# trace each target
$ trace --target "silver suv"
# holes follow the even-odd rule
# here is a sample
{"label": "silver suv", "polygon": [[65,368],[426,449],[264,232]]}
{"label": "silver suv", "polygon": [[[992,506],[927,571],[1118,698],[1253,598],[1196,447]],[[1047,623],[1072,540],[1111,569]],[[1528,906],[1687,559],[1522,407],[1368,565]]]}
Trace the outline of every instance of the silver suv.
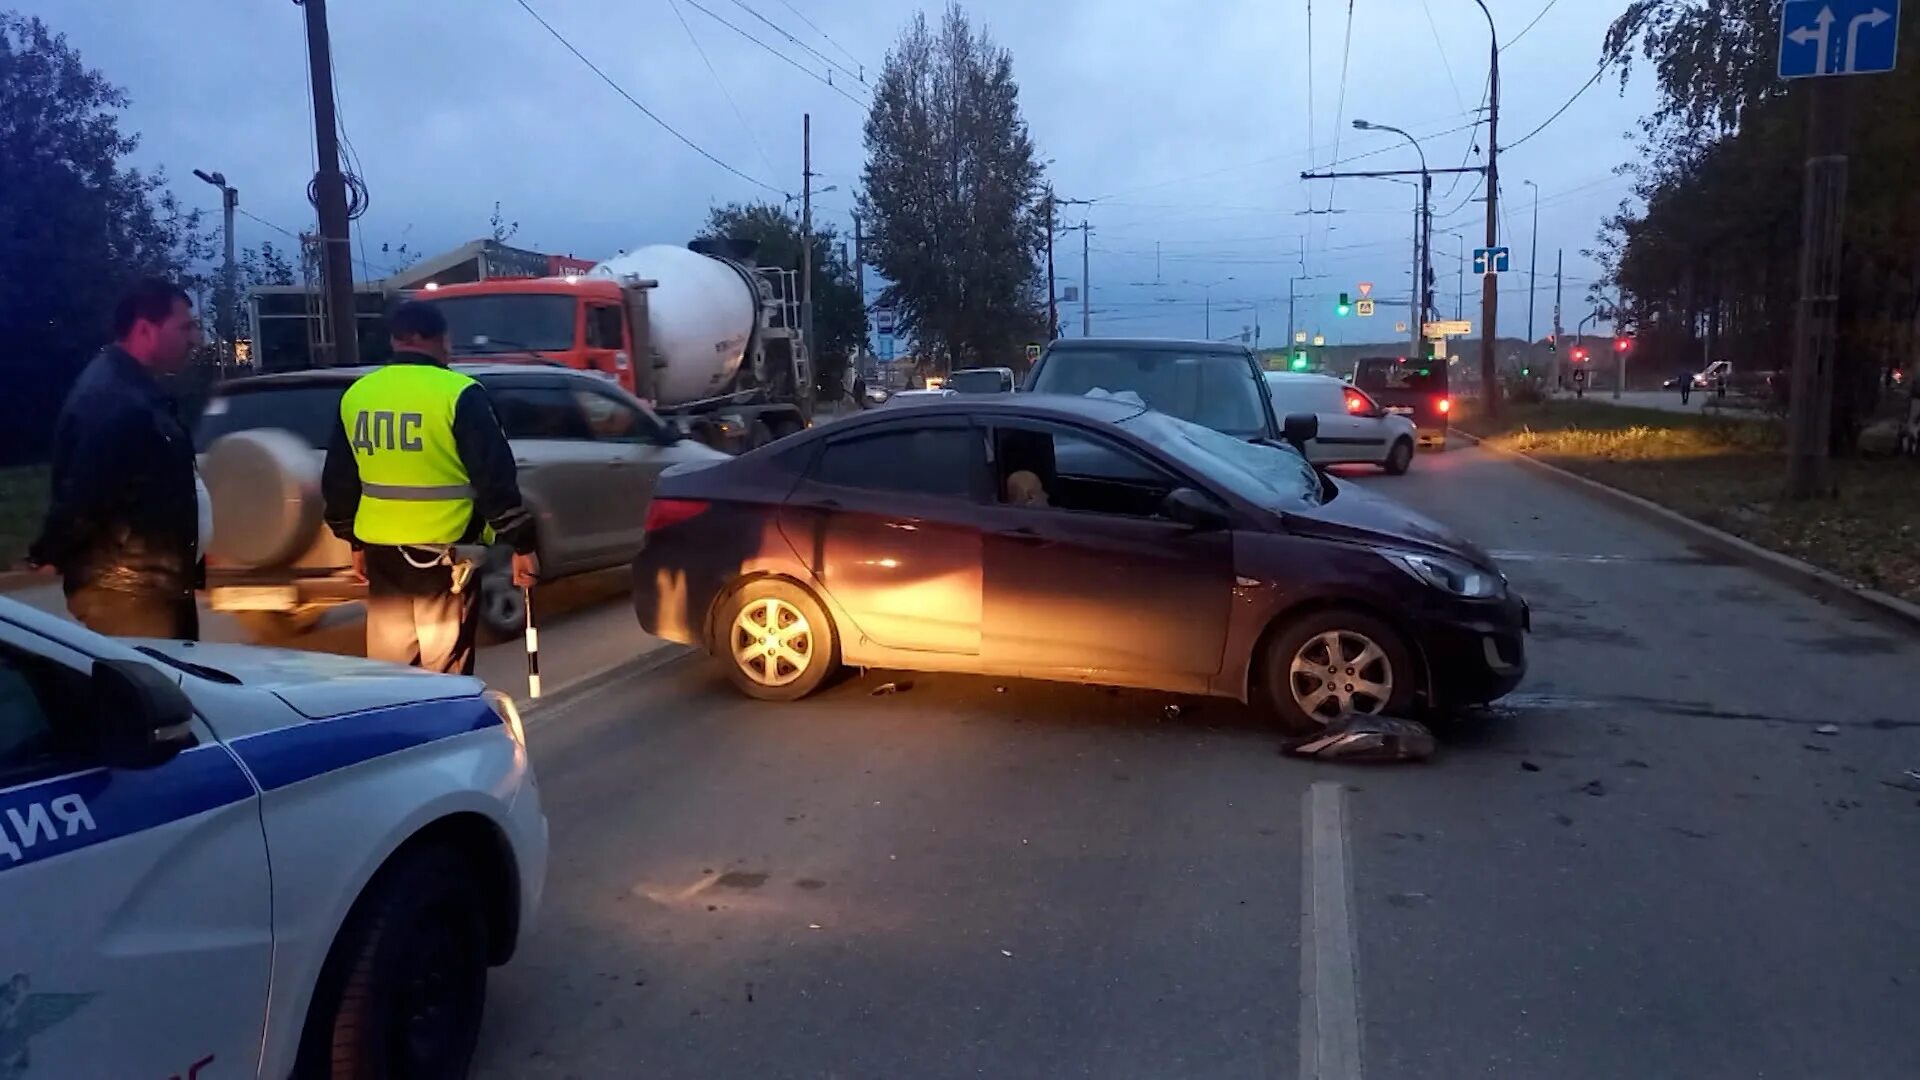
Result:
{"label": "silver suv", "polygon": [[[196,427],[195,439],[213,508],[213,534],[206,553],[209,606],[234,615],[257,640],[280,641],[309,629],[330,606],[363,599],[366,589],[348,570],[348,547],[322,525],[319,481],[326,445],[346,388],[369,368],[336,368],[248,377],[218,386]],[[498,364],[454,366],[486,388],[514,452],[523,497],[536,518],[543,581],[621,565],[639,552],[654,483],[662,469],[684,462],[723,460],[726,455],[681,436],[622,388],[598,376],[559,367]],[[483,625],[492,636],[517,635],[524,619],[522,593],[510,585],[504,550],[496,552],[480,580]]]}

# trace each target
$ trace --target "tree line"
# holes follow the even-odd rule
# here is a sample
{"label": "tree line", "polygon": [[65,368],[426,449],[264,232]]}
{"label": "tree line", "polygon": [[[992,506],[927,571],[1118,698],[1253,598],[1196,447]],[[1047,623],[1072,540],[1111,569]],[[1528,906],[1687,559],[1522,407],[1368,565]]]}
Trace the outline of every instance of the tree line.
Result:
{"label": "tree line", "polygon": [[[1650,66],[1658,89],[1657,108],[1640,122],[1638,159],[1622,168],[1636,177],[1637,208],[1626,202],[1604,222],[1594,254],[1618,289],[1637,333],[1637,355],[1662,370],[1698,369],[1705,358],[1730,359],[1748,370],[1789,371],[1794,353],[1810,83],[1786,84],[1775,76],[1782,15],[1779,0],[1634,0],[1611,26],[1603,48],[1626,85],[1638,61]],[[1849,454],[1896,369],[1911,374],[1920,336],[1920,205],[1912,168],[1920,161],[1920,70],[1908,63],[1891,75],[1847,77],[1846,139],[1850,154],[1833,415],[1833,451]],[[1920,19],[1902,25],[1900,49],[1910,59],[1920,55]],[[1775,380],[1781,407],[1789,379]]]}

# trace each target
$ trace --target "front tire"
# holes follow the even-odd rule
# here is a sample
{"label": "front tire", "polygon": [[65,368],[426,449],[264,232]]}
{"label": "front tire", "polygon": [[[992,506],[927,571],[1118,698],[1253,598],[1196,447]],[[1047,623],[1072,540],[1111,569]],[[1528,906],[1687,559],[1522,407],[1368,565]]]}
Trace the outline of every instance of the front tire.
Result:
{"label": "front tire", "polygon": [[1415,457],[1415,449],[1412,441],[1403,437],[1395,442],[1382,466],[1387,475],[1399,476],[1407,473]]}
{"label": "front tire", "polygon": [[1353,713],[1405,717],[1415,701],[1418,675],[1411,651],[1398,632],[1375,617],[1339,608],[1313,612],[1272,636],[1262,659],[1267,706],[1288,734],[1301,735],[1314,733]]}
{"label": "front tire", "polygon": [[781,579],[766,578],[753,581],[734,592],[720,609],[713,628],[712,650],[725,666],[730,680],[747,696],[766,701],[795,701],[815,691],[838,666],[837,635],[823,607],[804,589]]}
{"label": "front tire", "polygon": [[302,1041],[297,1075],[374,1080],[465,1077],[479,1038],[486,993],[489,936],[484,905],[469,862],[451,849],[430,846],[384,868],[354,906],[324,966]]}

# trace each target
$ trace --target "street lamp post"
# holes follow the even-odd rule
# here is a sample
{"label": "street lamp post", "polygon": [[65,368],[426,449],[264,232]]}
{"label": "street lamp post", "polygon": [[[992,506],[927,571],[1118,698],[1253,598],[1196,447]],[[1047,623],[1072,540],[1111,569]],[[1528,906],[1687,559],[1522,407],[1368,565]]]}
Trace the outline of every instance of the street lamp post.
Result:
{"label": "street lamp post", "polygon": [[1457,231],[1449,230],[1442,233],[1455,239],[1458,243],[1457,260],[1456,309],[1455,320],[1463,319],[1464,289],[1464,272],[1466,264],[1466,252],[1467,242],[1465,236]]}
{"label": "street lamp post", "polygon": [[1205,294],[1205,340],[1211,340],[1211,289],[1219,285],[1229,283],[1235,280],[1232,275],[1218,280],[1202,284]]}
{"label": "street lamp post", "polygon": [[1421,144],[1411,134],[1397,127],[1356,119],[1352,123],[1357,130],[1377,130],[1399,134],[1413,146],[1421,160],[1421,183],[1417,201],[1414,241],[1413,287],[1409,303],[1413,355],[1419,357],[1424,336],[1423,329],[1427,308],[1426,299],[1428,270],[1431,262],[1430,246],[1431,216],[1430,203],[1431,177]]}
{"label": "street lamp post", "polygon": [[224,255],[222,298],[219,309],[216,313],[215,331],[220,341],[220,359],[223,370],[235,363],[235,326],[237,274],[235,253],[234,218],[237,207],[237,189],[228,185],[223,173],[194,169],[193,174],[222,192]]}
{"label": "street lamp post", "polygon": [[[1493,18],[1484,0],[1475,0],[1486,18],[1490,34],[1489,109],[1486,178],[1487,197],[1486,228],[1486,246],[1490,249],[1497,245],[1499,184],[1498,163],[1498,126],[1500,95],[1499,59],[1499,40]],[[1493,265],[1488,265],[1483,280],[1481,343],[1482,407],[1490,417],[1500,414],[1496,350],[1498,299],[1497,281]]]}

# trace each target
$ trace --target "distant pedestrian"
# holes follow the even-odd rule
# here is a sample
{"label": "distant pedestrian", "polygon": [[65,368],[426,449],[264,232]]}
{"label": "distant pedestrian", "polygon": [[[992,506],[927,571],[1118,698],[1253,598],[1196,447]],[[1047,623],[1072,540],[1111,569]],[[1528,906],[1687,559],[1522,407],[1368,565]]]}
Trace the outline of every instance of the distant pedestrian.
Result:
{"label": "distant pedestrian", "polygon": [[1723,402],[1727,396],[1728,384],[1727,376],[1723,371],[1715,376],[1717,398]]}
{"label": "distant pedestrian", "polygon": [[71,390],[56,423],[51,474],[51,504],[40,536],[29,549],[29,563],[60,572],[70,612],[90,629],[112,635],[184,639],[198,638],[198,616],[194,593],[199,562],[200,517],[192,442],[173,401],[158,379],[181,371],[198,331],[188,294],[168,281],[147,278],[122,296],[113,313],[113,342],[86,366]]}
{"label": "distant pedestrian", "polygon": [[1693,376],[1689,373],[1683,373],[1679,381],[1680,396],[1683,406],[1689,404],[1693,385]]}

